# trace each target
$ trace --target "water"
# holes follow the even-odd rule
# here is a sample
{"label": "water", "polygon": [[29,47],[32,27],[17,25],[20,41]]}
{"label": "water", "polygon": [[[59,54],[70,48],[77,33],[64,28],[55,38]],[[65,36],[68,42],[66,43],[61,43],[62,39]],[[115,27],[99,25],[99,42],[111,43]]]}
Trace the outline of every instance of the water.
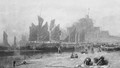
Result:
{"label": "water", "polygon": [[[53,50],[49,49],[48,49],[46,50],[24,50],[18,51],[20,50],[6,51],[0,51],[0,68],[13,68],[13,62],[14,60],[18,62],[19,62],[25,59],[28,59],[33,56],[38,55],[48,55],[52,54],[57,53],[57,49],[51,49]],[[63,52],[72,52],[73,50],[73,48],[69,49],[63,49]]]}

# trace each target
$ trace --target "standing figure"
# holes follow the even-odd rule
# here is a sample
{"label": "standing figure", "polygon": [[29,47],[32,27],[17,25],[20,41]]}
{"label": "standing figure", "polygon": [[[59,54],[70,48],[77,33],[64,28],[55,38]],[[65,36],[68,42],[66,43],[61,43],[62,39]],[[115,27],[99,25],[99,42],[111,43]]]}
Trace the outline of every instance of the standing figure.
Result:
{"label": "standing figure", "polygon": [[91,51],[93,54],[94,52],[94,48],[92,46]]}
{"label": "standing figure", "polygon": [[73,51],[70,57],[70,58],[74,58],[74,54]]}
{"label": "standing figure", "polygon": [[59,53],[63,52],[61,50],[61,46],[58,46],[58,53]]}
{"label": "standing figure", "polygon": [[15,68],[16,64],[16,61],[14,59],[13,64],[13,68]]}

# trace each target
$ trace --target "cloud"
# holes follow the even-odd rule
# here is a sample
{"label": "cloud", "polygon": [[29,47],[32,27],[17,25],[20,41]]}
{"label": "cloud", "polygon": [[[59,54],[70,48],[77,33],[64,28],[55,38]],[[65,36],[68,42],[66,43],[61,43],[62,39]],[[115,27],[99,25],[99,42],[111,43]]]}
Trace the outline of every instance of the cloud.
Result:
{"label": "cloud", "polygon": [[119,32],[120,26],[120,15],[111,15],[109,16],[103,17],[101,20],[101,26],[104,30],[108,30],[109,31],[111,35],[116,35],[116,36],[120,34],[120,30]]}
{"label": "cloud", "polygon": [[[56,23],[61,25],[62,28],[65,28],[72,25],[73,23],[77,21],[81,18],[85,16],[88,12],[88,10],[86,9],[90,8],[90,17],[93,18],[95,26],[99,26],[104,30],[109,30],[112,35],[115,35],[120,34],[119,30],[116,29],[119,29],[119,19],[116,19],[116,15],[117,17],[120,11],[120,1],[118,0],[0,0],[0,29],[1,31],[6,30],[8,32],[9,36],[9,40],[12,39],[11,41],[13,40],[13,36],[15,36],[15,35],[19,38],[22,33],[28,33],[29,31],[29,26],[30,26],[32,22],[36,24],[38,24],[37,20],[37,16],[40,15],[45,19],[45,21],[51,22],[49,21],[52,19],[56,19]],[[0,36],[2,36],[2,32],[0,32]],[[115,24],[115,25],[112,24],[116,23]],[[111,17],[112,16],[114,17]]]}

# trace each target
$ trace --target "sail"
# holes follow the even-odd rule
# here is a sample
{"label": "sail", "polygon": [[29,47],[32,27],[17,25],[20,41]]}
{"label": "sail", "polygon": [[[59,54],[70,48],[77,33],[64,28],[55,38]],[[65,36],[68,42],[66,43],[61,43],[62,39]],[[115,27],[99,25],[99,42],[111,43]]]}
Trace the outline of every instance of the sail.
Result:
{"label": "sail", "polygon": [[64,42],[68,42],[69,40],[69,36],[68,36],[62,41]]}
{"label": "sail", "polygon": [[29,40],[30,41],[36,41],[37,39],[37,26],[35,26],[32,22],[32,26],[30,26],[29,30],[30,28]]}
{"label": "sail", "polygon": [[6,46],[10,46],[8,42],[8,36],[6,32],[4,30],[3,35],[3,44]]}
{"label": "sail", "polygon": [[55,24],[55,19],[51,20],[50,26],[50,30],[52,30],[54,28]]}
{"label": "sail", "polygon": [[60,26],[58,25],[52,30],[51,35],[51,40],[56,41],[60,41],[60,37],[61,33]]}
{"label": "sail", "polygon": [[42,17],[38,16],[38,23],[39,27],[41,27],[44,21],[44,19]]}
{"label": "sail", "polygon": [[45,26],[44,24],[39,35],[39,41],[49,41],[49,34],[48,27],[48,23],[46,22]]}

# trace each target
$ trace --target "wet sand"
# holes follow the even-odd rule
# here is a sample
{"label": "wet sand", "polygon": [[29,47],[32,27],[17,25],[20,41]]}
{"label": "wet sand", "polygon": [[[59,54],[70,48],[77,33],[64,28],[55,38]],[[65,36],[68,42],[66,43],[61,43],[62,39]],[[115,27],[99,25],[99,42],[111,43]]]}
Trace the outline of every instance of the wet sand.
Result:
{"label": "wet sand", "polygon": [[105,57],[109,62],[110,68],[120,68],[120,53],[118,52],[113,52],[109,53],[105,52],[101,52],[92,54],[91,53],[87,54],[83,54],[76,52],[77,53],[79,57],[76,59],[71,59],[70,57],[71,53],[67,53],[57,54],[58,53],[53,54],[45,55],[41,58],[41,55],[38,55],[34,56],[31,58],[25,61],[29,62],[27,63],[29,64],[17,66],[16,68],[69,68],[67,67],[72,68],[79,64],[82,64],[84,60],[86,57],[90,57],[92,59],[95,57],[104,56],[105,56]]}

